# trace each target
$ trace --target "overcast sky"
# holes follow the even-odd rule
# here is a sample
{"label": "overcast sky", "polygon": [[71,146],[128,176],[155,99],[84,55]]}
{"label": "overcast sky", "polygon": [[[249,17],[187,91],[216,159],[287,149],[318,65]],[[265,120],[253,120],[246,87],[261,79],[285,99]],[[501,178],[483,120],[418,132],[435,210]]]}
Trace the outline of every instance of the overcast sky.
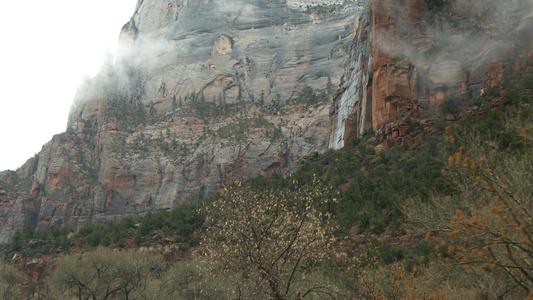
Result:
{"label": "overcast sky", "polygon": [[42,145],[51,140],[52,136],[65,131],[70,106],[77,87],[85,76],[92,76],[99,70],[106,53],[115,51],[120,30],[133,14],[137,0],[93,0],[89,1],[75,0],[27,0],[23,1],[3,1],[1,10],[0,27],[0,170],[15,169],[41,150]]}

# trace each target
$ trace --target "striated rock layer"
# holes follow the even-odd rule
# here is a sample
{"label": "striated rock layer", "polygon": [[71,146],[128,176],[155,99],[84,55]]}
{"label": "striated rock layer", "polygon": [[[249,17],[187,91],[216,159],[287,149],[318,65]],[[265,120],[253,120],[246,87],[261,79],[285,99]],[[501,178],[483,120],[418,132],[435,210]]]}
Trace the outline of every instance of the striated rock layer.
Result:
{"label": "striated rock layer", "polygon": [[438,108],[447,98],[458,97],[464,101],[478,97],[489,89],[501,85],[504,74],[520,76],[533,73],[533,2],[517,0],[503,2],[494,0],[476,1],[375,0],[363,14],[349,54],[350,67],[346,69],[339,91],[335,96],[332,112],[332,124],[329,147],[340,148],[353,137],[362,137],[367,130],[376,132],[380,141],[387,141],[386,145],[412,144],[417,130],[428,130],[439,113]]}
{"label": "striated rock layer", "polygon": [[[7,241],[13,233],[28,224],[43,228],[51,225],[79,227],[90,222],[103,222],[170,208],[208,196],[237,179],[267,173],[288,172],[301,157],[330,148],[341,148],[352,139],[373,131],[386,146],[413,143],[418,131],[431,129],[440,105],[452,96],[466,101],[500,85],[505,74],[521,75],[533,72],[533,5],[531,1],[463,0],[438,1],[412,0],[339,1],[331,0],[272,1],[268,0],[185,0],[171,1],[139,0],[134,16],[122,30],[119,57],[106,63],[98,75],[81,86],[72,106],[67,132],[56,136],[38,154],[17,171],[0,173],[0,241]],[[333,94],[333,85],[340,88]]]}
{"label": "striated rock layer", "polygon": [[[169,112],[172,108],[172,99],[186,98],[192,94],[198,95],[202,94],[207,102],[216,102],[223,97],[228,102],[234,102],[241,98],[257,101],[262,97],[265,103],[271,103],[279,94],[284,102],[294,97],[307,85],[316,90],[325,89],[329,76],[335,85],[343,72],[342,63],[350,45],[354,22],[362,9],[356,2],[334,0],[300,1],[232,0],[206,1],[202,0],[185,0],[168,2],[140,0],[133,17],[122,29],[118,61],[127,65],[122,67],[120,77],[138,76],[146,95],[141,100],[144,105],[151,105],[159,113]],[[70,125],[84,119],[83,112],[88,109],[84,95],[78,95],[71,112]]]}
{"label": "striated rock layer", "polygon": [[115,61],[110,59],[95,78],[90,79],[79,88],[72,107],[66,132],[56,136],[44,146],[40,153],[15,172],[0,172],[0,242],[9,240],[13,233],[28,224],[43,228],[53,225],[79,227],[92,222],[103,223],[129,216],[138,216],[150,211],[172,208],[182,203],[193,202],[212,194],[238,179],[272,172],[287,173],[300,157],[326,149],[329,122],[329,109],[333,86],[337,84],[344,70],[343,63],[355,29],[354,24],[362,10],[356,1],[320,0],[309,1],[231,0],[206,1],[200,0],[159,1],[139,0],[134,16],[122,29],[119,54]]}
{"label": "striated rock layer", "polygon": [[332,106],[331,130],[330,131],[328,144],[329,148],[338,149],[344,147],[345,143],[355,137],[362,137],[365,129],[371,128],[372,116],[372,51],[371,16],[367,11],[358,21],[358,25],[354,39],[350,48],[349,57],[346,62],[345,74],[342,78],[339,88],[336,92]]}

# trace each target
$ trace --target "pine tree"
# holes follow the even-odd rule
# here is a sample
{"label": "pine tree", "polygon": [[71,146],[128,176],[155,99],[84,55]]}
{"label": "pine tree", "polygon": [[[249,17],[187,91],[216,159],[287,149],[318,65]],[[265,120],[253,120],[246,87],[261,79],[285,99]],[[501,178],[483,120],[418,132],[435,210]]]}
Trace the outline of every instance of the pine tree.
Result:
{"label": "pine tree", "polygon": [[237,100],[239,102],[243,101],[242,87],[239,85]]}
{"label": "pine tree", "polygon": [[259,102],[262,108],[264,105],[264,91],[262,90],[260,95],[260,99]]}

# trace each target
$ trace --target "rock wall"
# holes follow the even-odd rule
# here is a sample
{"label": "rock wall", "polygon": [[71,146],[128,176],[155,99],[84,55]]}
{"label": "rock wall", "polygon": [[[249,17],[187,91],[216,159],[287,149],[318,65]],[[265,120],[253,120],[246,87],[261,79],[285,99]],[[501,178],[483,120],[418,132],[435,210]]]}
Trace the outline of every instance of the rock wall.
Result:
{"label": "rock wall", "polygon": [[[122,28],[119,61],[128,64],[127,76],[133,70],[141,75],[146,95],[141,99],[144,105],[152,105],[160,115],[172,110],[172,98],[186,98],[192,94],[202,94],[207,102],[216,102],[222,96],[229,102],[235,102],[239,97],[257,101],[262,96],[265,103],[269,104],[280,95],[283,101],[289,100],[299,94],[306,85],[316,90],[325,89],[329,77],[336,86],[343,71],[342,65],[354,31],[353,24],[362,9],[355,1],[322,0],[310,1],[224,0],[213,1],[193,0],[166,2],[140,1],[130,22]],[[83,95],[78,95],[72,110],[69,125],[81,120],[87,102]]]}
{"label": "rock wall", "polygon": [[0,178],[0,242],[9,240],[13,233],[29,223],[40,229],[53,225],[79,227],[92,222],[103,223],[129,216],[140,216],[147,212],[173,208],[182,203],[193,202],[212,194],[238,179],[264,174],[289,172],[300,158],[326,149],[329,125],[329,108],[333,90],[344,70],[343,62],[350,45],[361,9],[357,2],[329,0],[312,1],[226,0],[211,1],[195,0],[169,1],[139,0],[134,17],[122,28],[119,57],[107,61],[98,75],[80,86],[71,109],[67,131],[56,136],[42,148],[41,152],[16,172],[3,172]]}
{"label": "rock wall", "polygon": [[[350,52],[349,62],[360,67],[347,68],[342,80],[340,92],[335,96],[332,112],[332,126],[329,147],[338,148],[352,138],[363,136],[366,129],[376,132],[379,141],[385,141],[391,145],[398,145],[406,141],[409,145],[420,131],[430,130],[435,119],[440,118],[438,108],[447,97],[460,97],[466,105],[467,100],[481,96],[487,89],[501,84],[504,74],[519,75],[533,73],[533,3],[529,1],[474,1],[374,0],[363,15],[370,15],[370,29],[362,29],[367,34],[357,41],[364,41],[363,50],[371,43],[371,52],[359,50]],[[366,62],[370,62],[372,67],[365,67]],[[366,90],[366,96],[360,92]]]}
{"label": "rock wall", "polygon": [[345,63],[345,73],[341,80],[340,86],[334,97],[334,101],[332,105],[331,127],[329,138],[328,147],[334,149],[341,149],[350,139],[363,136],[365,129],[371,128],[372,116],[372,52],[371,15],[367,10],[358,21],[358,25],[356,33],[350,49],[349,58]]}
{"label": "rock wall", "polygon": [[298,1],[242,0],[180,0],[171,1],[139,0],[135,14],[122,30],[119,57],[108,62],[97,76],[80,86],[71,110],[67,132],[56,136],[33,158],[17,171],[0,173],[0,241],[7,241],[15,231],[30,223],[40,229],[51,225],[79,227],[91,222],[104,222],[174,207],[212,194],[237,179],[275,172],[288,173],[299,159],[311,153],[342,147],[352,139],[368,133],[374,134],[387,145],[411,144],[421,130],[430,130],[442,102],[452,94],[466,101],[500,84],[505,73],[519,75],[533,72],[533,9],[531,1],[463,0],[436,1],[412,0],[337,1],[333,0]]}

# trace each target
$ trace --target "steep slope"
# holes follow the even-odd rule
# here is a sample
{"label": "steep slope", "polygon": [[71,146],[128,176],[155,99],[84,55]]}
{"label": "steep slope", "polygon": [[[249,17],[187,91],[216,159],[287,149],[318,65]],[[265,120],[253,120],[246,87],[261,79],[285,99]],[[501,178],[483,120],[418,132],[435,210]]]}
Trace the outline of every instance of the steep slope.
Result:
{"label": "steep slope", "polygon": [[[505,74],[518,76],[533,73],[533,1],[468,1],[380,0],[372,2],[370,9],[363,13],[360,26],[349,55],[352,67],[346,69],[339,92],[335,97],[335,110],[332,114],[332,131],[329,142],[330,147],[339,148],[352,138],[362,136],[367,129],[377,133],[380,141],[387,141],[386,145],[399,145],[405,141],[410,145],[416,140],[417,132],[429,130],[439,114],[437,109],[448,99],[456,99],[464,103],[500,86]],[[452,121],[457,116],[448,116]]]}
{"label": "steep slope", "polygon": [[[316,90],[324,89],[330,76],[335,84],[343,71],[341,66],[353,32],[353,23],[359,14],[360,8],[355,2],[342,5],[343,1],[266,1],[262,0],[246,1],[223,0],[219,1],[174,1],[167,3],[152,1],[139,1],[134,16],[122,29],[120,54],[118,60],[124,64],[120,78],[136,76],[142,81],[145,94],[141,99],[144,105],[152,104],[159,114],[171,111],[172,98],[185,98],[193,94],[203,94],[207,102],[216,102],[223,96],[227,102],[235,102],[241,93],[241,98],[258,101],[262,94],[264,103],[271,103],[279,93],[283,101],[293,98],[307,85]],[[83,111],[87,110],[84,95],[78,95],[71,113],[70,124],[83,119]]]}
{"label": "steep slope", "polygon": [[[533,73],[533,2],[520,0],[505,1],[381,0],[356,2],[332,0],[314,1],[221,1],[180,0],[163,3],[152,0],[140,0],[133,18],[122,29],[120,54],[114,62],[110,60],[97,76],[80,87],[71,110],[67,132],[53,138],[40,153],[15,172],[0,172],[0,241],[6,241],[17,230],[29,223],[41,228],[53,225],[78,227],[89,222],[106,222],[126,216],[175,207],[181,203],[193,202],[222,188],[236,179],[271,172],[287,173],[301,157],[330,148],[341,148],[351,139],[371,133],[387,146],[410,145],[421,140],[421,132],[433,130],[433,125],[438,119],[456,120],[463,104],[485,93],[497,92],[506,75],[520,75]],[[440,109],[444,102],[458,106],[451,111]]]}
{"label": "steep slope", "polygon": [[91,222],[106,222],[130,215],[137,216],[146,212],[172,208],[182,203],[192,202],[211,194],[237,179],[264,173],[287,172],[296,160],[308,154],[325,150],[329,124],[329,109],[332,89],[344,71],[343,62],[355,29],[354,22],[362,9],[357,3],[327,0],[321,1],[211,1],[185,0],[168,2],[140,0],[131,21],[122,28],[119,55],[115,62],[109,61],[95,78],[90,79],[79,88],[72,107],[66,132],[56,136],[44,146],[41,152],[16,172],[4,172],[0,177],[0,223],[0,241],[7,241],[13,233],[28,224],[43,228],[53,225],[78,227]]}

